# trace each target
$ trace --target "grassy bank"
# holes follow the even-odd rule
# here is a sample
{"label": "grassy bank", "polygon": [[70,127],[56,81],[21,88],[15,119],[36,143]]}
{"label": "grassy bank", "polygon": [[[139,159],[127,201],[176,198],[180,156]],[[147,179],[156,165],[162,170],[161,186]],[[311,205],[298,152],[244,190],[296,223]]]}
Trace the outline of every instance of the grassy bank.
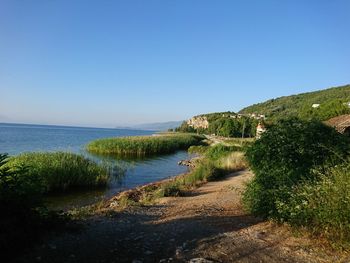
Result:
{"label": "grassy bank", "polygon": [[143,156],[148,155],[166,153],[170,153],[182,149],[186,149],[192,145],[196,145],[200,143],[200,141],[204,139],[204,137],[199,135],[193,134],[175,134],[165,134],[154,136],[142,136],[122,137],[101,139],[90,142],[86,147],[89,152],[101,154],[113,154],[131,156]]}
{"label": "grassy bank", "polygon": [[25,171],[24,176],[36,179],[43,193],[62,191],[72,188],[79,187],[93,187],[106,185],[108,181],[109,177],[107,170],[82,156],[70,153],[60,152],[56,152],[52,153],[26,153],[9,158],[8,163],[5,165],[11,170],[16,169],[16,167],[25,167]]}
{"label": "grassy bank", "polygon": [[241,147],[235,146],[227,146],[220,144],[213,146],[207,146],[193,147],[188,151],[201,153],[202,157],[198,162],[196,166],[192,171],[185,175],[177,178],[165,184],[163,184],[157,194],[159,197],[165,196],[180,195],[191,189],[209,181],[217,180],[229,173],[241,170],[247,167],[242,149]]}
{"label": "grassy bank", "polygon": [[177,196],[184,195],[189,191],[209,181],[213,181],[219,179],[229,173],[241,170],[246,168],[247,164],[241,147],[233,146],[226,146],[221,144],[217,144],[214,146],[193,146],[188,150],[192,153],[200,153],[201,157],[197,159],[195,167],[188,174],[180,175],[172,179],[154,183],[125,192],[118,196],[111,202],[113,206],[124,208],[123,207],[131,205],[145,204],[154,202],[157,198],[169,196]]}
{"label": "grassy bank", "polygon": [[[44,177],[52,172],[52,168],[48,166],[56,167],[56,172],[61,171],[67,171],[70,169],[69,162],[62,162],[61,165],[65,168],[57,169],[58,164],[54,161],[58,161],[62,158],[57,159],[57,155],[49,155],[49,159],[46,154],[27,154],[16,157],[8,158],[7,154],[0,154],[0,209],[1,213],[0,222],[0,246],[2,253],[2,259],[6,261],[21,252],[22,250],[31,246],[39,239],[42,234],[55,229],[61,229],[65,224],[68,221],[66,217],[56,212],[48,211],[43,203],[43,194],[51,187]],[[74,169],[70,173],[71,177],[74,177]]]}

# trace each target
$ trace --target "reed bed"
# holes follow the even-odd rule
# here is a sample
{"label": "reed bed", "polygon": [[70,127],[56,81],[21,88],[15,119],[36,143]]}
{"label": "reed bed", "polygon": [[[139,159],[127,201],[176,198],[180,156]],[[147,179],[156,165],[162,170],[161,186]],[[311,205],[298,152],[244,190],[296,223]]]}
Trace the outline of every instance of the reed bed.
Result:
{"label": "reed bed", "polygon": [[101,139],[90,142],[86,147],[88,151],[92,153],[103,154],[112,154],[128,156],[142,156],[165,153],[170,153],[176,151],[176,150],[187,149],[192,145],[197,145],[205,138],[199,135],[193,134],[159,134],[161,135],[145,136],[137,136],[125,137],[109,138]]}
{"label": "reed bed", "polygon": [[107,169],[82,156],[76,154],[63,152],[55,152],[51,153],[47,152],[39,152],[37,153],[25,153],[17,156],[11,157],[6,165],[11,169],[21,166],[25,166],[26,170],[24,176],[33,177],[37,178],[40,182],[40,184],[44,193],[63,191],[71,188],[80,187],[94,187],[106,185],[109,179],[109,175]]}

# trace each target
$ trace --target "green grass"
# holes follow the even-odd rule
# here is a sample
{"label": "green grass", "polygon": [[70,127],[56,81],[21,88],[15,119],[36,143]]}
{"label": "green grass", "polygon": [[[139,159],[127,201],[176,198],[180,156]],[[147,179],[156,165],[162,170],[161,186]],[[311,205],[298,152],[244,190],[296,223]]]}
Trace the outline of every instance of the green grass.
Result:
{"label": "green grass", "polygon": [[240,152],[241,148],[236,146],[227,146],[220,144],[214,146],[200,147],[195,147],[190,150],[193,152],[201,152],[202,158],[198,164],[192,171],[185,175],[177,178],[162,185],[160,189],[157,193],[157,197],[168,196],[177,196],[182,194],[180,193],[187,191],[204,183],[210,181],[218,180],[227,174],[247,168],[247,164],[243,152]]}
{"label": "green grass", "polygon": [[154,203],[157,198],[175,196],[181,196],[192,189],[201,185],[206,182],[219,179],[229,173],[244,169],[247,167],[243,152],[237,151],[237,147],[224,146],[219,144],[213,146],[199,147],[192,147],[192,150],[198,149],[202,152],[202,156],[193,170],[188,173],[178,176],[170,180],[140,188],[136,192],[126,193],[119,198],[117,207],[122,209],[126,206],[131,205],[149,204]]}
{"label": "green grass", "polygon": [[33,172],[32,167],[30,167],[18,159],[11,158],[11,164],[9,164],[10,158],[5,154],[0,154],[0,209],[1,213],[0,220],[0,246],[3,252],[1,255],[3,261],[6,262],[25,249],[28,248],[41,237],[49,231],[61,229],[69,221],[67,216],[55,211],[50,211],[44,206],[43,197],[44,192],[42,187],[43,183],[37,174]]}
{"label": "green grass", "polygon": [[[219,144],[208,146],[192,146],[189,151],[198,153],[199,151],[201,155],[196,161],[196,165],[190,172],[183,174],[171,179],[137,188],[132,191],[128,191],[124,192],[115,199],[107,206],[112,207],[117,211],[122,210],[129,206],[133,206],[154,204],[158,198],[184,195],[193,189],[209,181],[217,180],[230,173],[247,168],[247,165],[244,154],[242,151],[243,147],[239,146],[230,146]],[[100,213],[105,213],[109,214],[110,209],[106,209],[106,203],[100,207],[96,206],[91,208],[88,212],[89,214]],[[80,210],[75,212],[78,216],[80,214]],[[87,211],[82,211],[83,215]]]}
{"label": "green grass", "polygon": [[294,226],[304,226],[309,229],[313,233],[327,237],[335,245],[347,248],[350,247],[350,173],[350,161],[346,161],[345,163],[321,172],[320,179],[316,182],[306,182],[298,187],[294,187],[291,191],[290,202],[282,201],[277,201],[279,216],[280,220],[287,222]]}
{"label": "green grass", "polygon": [[108,171],[104,168],[98,165],[92,161],[81,156],[72,153],[58,152],[53,153],[25,153],[17,156],[11,157],[6,165],[7,167],[12,168],[20,166],[25,166],[27,170],[24,176],[34,177],[39,180],[44,193],[63,191],[71,188],[80,187],[93,187],[106,185],[108,181],[109,177]]}
{"label": "green grass", "polygon": [[222,144],[218,144],[216,145],[208,148],[208,149],[205,154],[206,158],[215,161],[229,154],[230,153],[241,150],[241,147],[237,146],[227,146]]}
{"label": "green grass", "polygon": [[205,137],[193,134],[178,134],[163,134],[155,136],[139,136],[125,137],[111,138],[101,139],[90,142],[87,146],[87,150],[92,153],[103,154],[114,154],[128,156],[142,156],[165,153],[170,153],[182,149],[186,149],[192,145],[196,145],[200,143]]}

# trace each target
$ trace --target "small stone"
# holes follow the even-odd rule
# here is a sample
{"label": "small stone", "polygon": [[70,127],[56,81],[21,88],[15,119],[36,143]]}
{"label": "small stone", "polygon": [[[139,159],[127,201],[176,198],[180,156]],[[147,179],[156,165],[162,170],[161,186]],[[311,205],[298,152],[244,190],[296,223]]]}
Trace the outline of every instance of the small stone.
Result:
{"label": "small stone", "polygon": [[267,234],[263,231],[257,233],[256,232],[255,237],[261,239],[265,237],[266,235]]}
{"label": "small stone", "polygon": [[177,255],[175,256],[180,256],[181,255],[183,250],[182,247],[178,247],[176,250],[175,254]]}
{"label": "small stone", "polygon": [[131,262],[134,263],[143,263],[141,260],[135,259]]}
{"label": "small stone", "polygon": [[206,258],[194,258],[192,259],[191,260],[190,258],[189,263],[214,263],[213,261],[205,259]]}
{"label": "small stone", "polygon": [[55,249],[57,248],[56,245],[51,244],[50,246],[49,244],[50,249],[56,250]]}
{"label": "small stone", "polygon": [[150,255],[154,253],[153,252],[149,250],[148,249],[145,253],[146,255]]}

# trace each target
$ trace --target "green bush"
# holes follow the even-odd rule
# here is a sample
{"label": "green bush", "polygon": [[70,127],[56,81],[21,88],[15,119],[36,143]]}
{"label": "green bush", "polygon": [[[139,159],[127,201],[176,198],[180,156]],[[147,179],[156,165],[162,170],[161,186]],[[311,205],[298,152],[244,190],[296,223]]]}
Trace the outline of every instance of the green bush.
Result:
{"label": "green bush", "polygon": [[25,176],[20,176],[20,179],[32,182],[37,182],[35,187],[39,188],[38,184],[40,184],[40,188],[42,192],[62,191],[76,187],[90,187],[106,185],[109,179],[109,175],[106,169],[83,157],[72,153],[56,152],[52,153],[27,153],[12,157],[11,157],[6,165],[7,169],[17,169],[16,167],[26,166]]}
{"label": "green bush", "polygon": [[343,164],[321,172],[319,181],[313,183],[307,182],[299,186],[293,188],[291,192],[291,197],[288,201],[278,200],[276,202],[279,220],[288,222],[293,225],[300,226],[305,226],[313,232],[320,234],[338,243],[349,244],[350,242],[350,159]]}
{"label": "green bush", "polygon": [[171,134],[169,135],[147,136],[137,136],[127,137],[109,138],[96,140],[91,142],[87,145],[87,149],[89,152],[103,154],[115,154],[119,155],[132,156],[142,156],[163,153],[170,153],[182,149],[188,149],[192,145],[196,145],[200,143],[205,137],[193,134]]}
{"label": "green bush", "polygon": [[[32,174],[28,174],[29,167],[22,163],[13,164],[9,166],[8,163],[9,159],[6,154],[0,154],[0,196],[1,204],[7,203],[11,203],[13,205],[27,207],[33,207],[38,205],[41,203],[42,191],[41,183],[38,177]],[[2,211],[7,208],[3,207]]]}
{"label": "green bush", "polygon": [[0,209],[1,213],[0,222],[0,247],[2,252],[1,257],[5,262],[8,257],[12,257],[24,248],[30,246],[34,240],[36,240],[43,228],[47,227],[49,222],[53,226],[52,218],[58,218],[56,214],[50,213],[43,206],[42,192],[41,183],[37,176],[28,174],[28,167],[22,164],[17,165],[7,166],[9,158],[6,154],[0,154]]}
{"label": "green bush", "polygon": [[5,252],[1,255],[4,260],[8,256],[12,257],[22,249],[31,246],[33,242],[43,233],[54,228],[63,226],[67,218],[61,215],[56,212],[50,211],[43,205],[43,195],[48,192],[65,190],[72,187],[83,186],[93,186],[106,184],[108,177],[107,171],[91,161],[81,156],[69,153],[59,153],[28,153],[13,157],[9,157],[5,154],[0,154],[0,209],[1,213],[0,222],[0,249]]}
{"label": "green bush", "polygon": [[261,216],[278,218],[279,214],[275,201],[284,202],[288,202],[291,198],[291,191],[292,187],[306,181],[312,182],[318,178],[317,174],[313,173],[313,169],[320,166],[325,166],[342,162],[350,149],[349,139],[338,133],[333,129],[319,122],[313,121],[303,121],[296,119],[288,119],[279,122],[268,130],[263,136],[247,149],[246,155],[251,167],[255,174],[254,179],[248,185],[243,197],[243,200],[247,208],[253,213]]}

